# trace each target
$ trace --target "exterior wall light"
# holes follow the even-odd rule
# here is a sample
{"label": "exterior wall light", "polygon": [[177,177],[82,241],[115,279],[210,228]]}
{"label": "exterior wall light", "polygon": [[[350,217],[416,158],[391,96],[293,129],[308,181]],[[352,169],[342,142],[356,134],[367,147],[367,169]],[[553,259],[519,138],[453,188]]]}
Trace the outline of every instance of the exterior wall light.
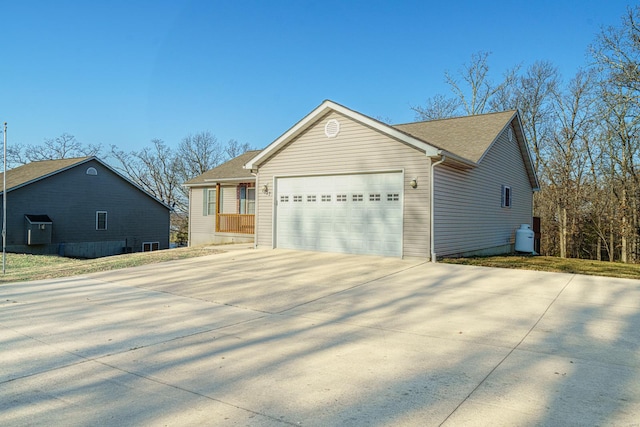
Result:
{"label": "exterior wall light", "polygon": [[262,187],[262,193],[264,194],[268,194],[269,191],[267,183],[266,185],[265,183]]}
{"label": "exterior wall light", "polygon": [[410,184],[411,188],[415,189],[418,186],[417,177],[413,179],[410,182]]}

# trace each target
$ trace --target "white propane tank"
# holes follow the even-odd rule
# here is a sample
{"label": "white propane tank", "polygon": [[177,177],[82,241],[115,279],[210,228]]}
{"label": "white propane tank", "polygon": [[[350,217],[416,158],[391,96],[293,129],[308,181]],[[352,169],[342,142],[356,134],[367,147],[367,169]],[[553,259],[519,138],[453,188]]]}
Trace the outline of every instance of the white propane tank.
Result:
{"label": "white propane tank", "polygon": [[520,228],[516,231],[515,242],[515,252],[534,253],[534,233],[531,228],[530,224],[521,224]]}

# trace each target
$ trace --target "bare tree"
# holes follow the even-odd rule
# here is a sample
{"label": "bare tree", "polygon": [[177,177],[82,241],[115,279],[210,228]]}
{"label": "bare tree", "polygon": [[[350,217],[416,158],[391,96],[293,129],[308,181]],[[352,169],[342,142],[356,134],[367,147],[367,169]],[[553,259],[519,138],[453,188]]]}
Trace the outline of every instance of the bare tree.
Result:
{"label": "bare tree", "polygon": [[412,106],[411,108],[415,113],[416,120],[422,120],[424,121],[441,119],[455,116],[461,106],[461,102],[459,99],[446,97],[445,95],[438,94],[427,99],[425,106]]}
{"label": "bare tree", "polygon": [[601,32],[598,36],[595,44],[589,48],[600,69],[608,75],[608,79],[621,88],[635,92],[636,96],[640,89],[640,6],[627,7],[626,13],[622,19],[622,25],[618,27],[609,27]]}
{"label": "bare tree", "polygon": [[520,109],[522,122],[533,157],[535,169],[541,174],[541,162],[544,156],[544,151],[552,137],[554,125],[553,119],[554,115],[553,99],[555,94],[559,91],[559,75],[557,69],[550,62],[539,61],[528,67],[524,74],[518,78],[518,82],[515,91],[516,100],[515,104]]}
{"label": "bare tree", "polygon": [[236,157],[252,149],[249,143],[241,143],[234,139],[229,140],[225,149],[225,152],[227,156],[227,159],[231,159]]}
{"label": "bare tree", "polygon": [[101,145],[88,144],[84,144],[78,141],[74,136],[67,133],[62,133],[59,137],[44,140],[43,144],[37,145],[11,144],[7,149],[7,164],[10,168],[27,164],[34,161],[51,160],[100,155],[102,149]]}
{"label": "bare tree", "polygon": [[75,137],[67,133],[61,135],[52,139],[46,139],[42,145],[30,145],[23,148],[23,158],[30,162],[34,161],[71,158],[89,156],[97,156],[101,151],[101,145],[84,144],[77,141]]}
{"label": "bare tree", "polygon": [[174,151],[159,139],[153,139],[151,147],[146,147],[141,150],[127,153],[112,146],[111,156],[115,161],[117,169],[139,186],[163,202],[181,212],[187,212],[187,201],[181,191],[180,165]]}
{"label": "bare tree", "polygon": [[[611,253],[618,247],[621,262],[637,262],[640,258],[640,220],[637,215],[640,207],[640,127],[640,6],[628,7],[620,27],[610,27],[601,31],[591,49],[600,78],[600,117],[603,129],[603,157],[608,163],[607,173],[602,175],[609,190],[609,196],[607,221],[610,229],[607,248]],[[614,246],[614,241],[620,243]]]}
{"label": "bare tree", "polygon": [[581,227],[585,224],[581,219],[588,207],[589,198],[585,191],[588,171],[587,146],[590,142],[590,135],[593,124],[594,86],[594,74],[586,71],[579,71],[571,81],[566,92],[554,94],[556,123],[550,143],[548,158],[543,159],[545,174],[550,184],[550,190],[546,202],[551,202],[555,208],[554,222],[557,230],[559,253],[560,257],[579,257],[580,243],[575,240],[580,238]]}
{"label": "bare tree", "polygon": [[191,135],[191,134],[182,139],[177,150],[177,155],[182,163],[182,174],[185,181],[202,174],[223,162],[225,158],[225,153],[223,147],[218,143],[217,138],[208,131],[204,131]]}
{"label": "bare tree", "polygon": [[488,59],[490,52],[479,52],[472,55],[470,63],[464,64],[456,77],[448,72],[445,73],[445,80],[456,97],[460,102],[465,114],[470,115],[475,115],[485,113],[490,111],[490,102],[498,93],[504,97],[505,91],[515,83],[519,65],[507,71],[503,74],[503,79],[500,83],[495,84],[490,80]]}

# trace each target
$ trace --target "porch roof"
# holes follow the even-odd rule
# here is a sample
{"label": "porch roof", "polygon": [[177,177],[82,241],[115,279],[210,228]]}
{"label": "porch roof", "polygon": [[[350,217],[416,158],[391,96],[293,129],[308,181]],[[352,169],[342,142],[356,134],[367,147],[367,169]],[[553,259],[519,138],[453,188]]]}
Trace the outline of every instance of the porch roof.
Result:
{"label": "porch roof", "polygon": [[250,150],[190,180],[184,183],[183,186],[188,187],[208,185],[217,182],[227,182],[231,181],[246,182],[255,182],[255,176],[251,175],[250,171],[243,168],[243,165],[249,161],[258,154],[262,150]]}

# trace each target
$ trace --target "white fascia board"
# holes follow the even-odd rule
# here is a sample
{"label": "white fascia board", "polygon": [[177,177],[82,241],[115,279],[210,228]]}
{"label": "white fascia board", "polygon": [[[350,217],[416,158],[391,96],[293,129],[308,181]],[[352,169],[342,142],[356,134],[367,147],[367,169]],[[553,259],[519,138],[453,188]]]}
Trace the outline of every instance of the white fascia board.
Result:
{"label": "white fascia board", "polygon": [[483,162],[482,161],[488,152],[489,152],[500,136],[511,124],[515,120],[518,128],[517,131],[521,134],[522,138],[518,138],[518,136],[514,135],[515,138],[522,154],[525,165],[533,191],[539,191],[540,187],[538,177],[533,165],[532,157],[521,120],[519,110],[516,110],[500,131],[494,140],[483,154],[477,163]]}
{"label": "white fascia board", "polygon": [[438,155],[438,149],[422,141],[397,130],[390,126],[327,99],[319,106],[292,127],[268,146],[258,155],[244,165],[244,169],[255,170],[258,165],[285,144],[308,128],[313,123],[319,118],[325,115],[330,111],[334,111],[381,132],[395,139],[399,140],[425,152],[429,156],[434,156]]}
{"label": "white fascia board", "polygon": [[251,182],[255,182],[256,180],[255,176],[247,176],[249,177],[232,178],[208,179],[204,179],[204,182],[195,183],[191,184],[182,184],[182,187],[196,187],[211,186],[211,184],[220,182],[221,183],[237,182],[240,183]]}
{"label": "white fascia board", "polygon": [[443,164],[456,164],[463,168],[467,169],[476,168],[477,164],[469,160],[463,158],[450,152],[443,150],[437,150],[437,153],[435,155],[431,155],[427,154],[427,157],[429,157],[433,160],[438,160],[443,157],[447,158]]}
{"label": "white fascia board", "polygon": [[536,170],[535,169],[531,152],[529,148],[529,144],[527,140],[521,120],[519,110],[516,111],[516,117],[520,133],[522,134],[523,141],[522,142],[522,149],[526,155],[524,156],[525,158],[526,167],[532,176],[533,178],[532,188],[534,192],[541,190]]}

